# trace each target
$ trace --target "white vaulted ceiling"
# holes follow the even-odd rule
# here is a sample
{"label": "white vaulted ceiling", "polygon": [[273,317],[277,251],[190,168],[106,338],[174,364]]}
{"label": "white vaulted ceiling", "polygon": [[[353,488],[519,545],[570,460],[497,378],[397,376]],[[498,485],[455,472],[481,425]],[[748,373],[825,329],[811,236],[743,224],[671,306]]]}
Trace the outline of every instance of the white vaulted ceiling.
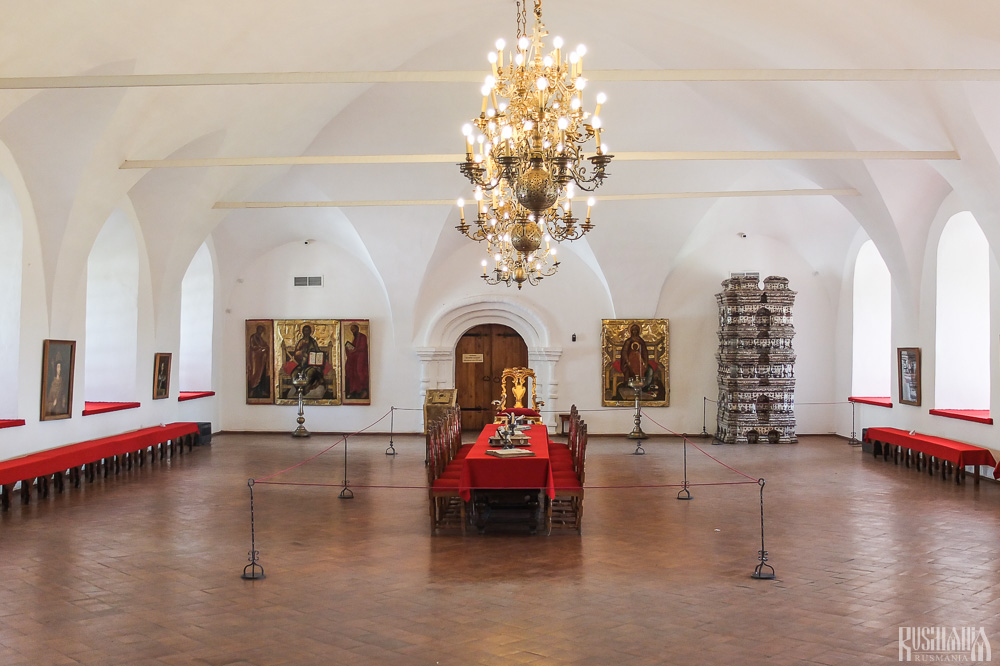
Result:
{"label": "white vaulted ceiling", "polygon": [[[0,26],[0,134],[24,178],[41,242],[47,294],[54,310],[85,262],[90,245],[109,214],[129,199],[149,252],[154,291],[180,278],[197,247],[211,236],[222,264],[239,265],[282,243],[309,237],[344,246],[380,277],[389,298],[418,298],[421,283],[468,243],[453,230],[458,214],[451,202],[471,191],[452,161],[463,148],[460,126],[479,110],[479,83],[487,68],[486,54],[498,36],[514,41],[514,0],[336,1],[189,0],[116,2],[92,0],[84,3],[3,2]],[[739,232],[780,239],[816,270],[839,273],[860,232],[874,239],[904,297],[917,288],[927,230],[944,199],[955,190],[975,212],[991,242],[1000,240],[997,193],[1000,96],[1000,4],[968,0],[948,3],[915,0],[771,1],[545,0],[543,16],[551,34],[588,45],[589,92],[606,91],[605,136],[617,156],[594,213],[596,230],[569,249],[595,272],[618,310],[650,312],[673,268],[699,249]],[[240,207],[245,203],[320,202],[323,207]],[[639,286],[628,268],[638,264],[647,278]],[[478,259],[469,254],[470,281],[478,271]]]}

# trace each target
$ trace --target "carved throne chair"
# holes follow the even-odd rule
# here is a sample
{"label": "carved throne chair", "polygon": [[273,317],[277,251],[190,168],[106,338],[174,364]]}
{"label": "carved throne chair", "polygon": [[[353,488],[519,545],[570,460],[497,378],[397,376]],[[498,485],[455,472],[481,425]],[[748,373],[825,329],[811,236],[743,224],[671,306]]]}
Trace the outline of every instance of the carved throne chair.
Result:
{"label": "carved throne chair", "polygon": [[[545,403],[537,399],[536,390],[536,380],[534,370],[530,368],[519,367],[505,369],[501,377],[501,398],[492,402],[496,409],[495,423],[504,423],[509,416],[522,417],[525,422],[532,423],[542,423],[540,409]],[[530,406],[525,404],[529,388],[530,383]]]}

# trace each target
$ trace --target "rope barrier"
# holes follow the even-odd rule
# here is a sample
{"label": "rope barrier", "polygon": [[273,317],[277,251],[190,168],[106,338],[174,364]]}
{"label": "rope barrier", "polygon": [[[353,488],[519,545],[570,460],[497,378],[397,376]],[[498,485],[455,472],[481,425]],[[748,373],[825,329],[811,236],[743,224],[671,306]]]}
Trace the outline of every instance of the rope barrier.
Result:
{"label": "rope barrier", "polygon": [[[632,489],[667,488],[680,488],[686,484],[674,483],[676,484],[645,484],[623,485],[586,485],[582,487],[587,490],[596,489],[608,489],[613,490]],[[284,482],[260,481],[257,485],[293,486],[342,488],[342,484],[311,482]],[[415,490],[427,490],[430,486],[424,485],[393,485],[371,484],[351,484],[352,488],[394,489]],[[758,480],[748,481],[689,483],[686,486],[724,486],[757,484]],[[536,486],[530,487],[504,487],[511,490],[538,490]],[[482,487],[470,487],[469,491],[482,490],[490,490],[494,488]],[[569,487],[554,486],[554,490],[559,491]]]}
{"label": "rope barrier", "polygon": [[[577,412],[618,412],[624,410],[632,411],[633,407],[609,407],[607,408],[577,409]],[[540,414],[567,414],[567,410],[538,410]]]}
{"label": "rope barrier", "polygon": [[252,479],[256,483],[260,483],[301,466],[313,460],[326,453],[341,443],[345,441],[348,437],[357,435],[366,431],[379,423],[391,414],[392,408],[384,414],[384,415],[369,425],[353,433],[345,435],[325,449],[314,455],[302,461],[283,470],[278,471],[258,479]]}
{"label": "rope barrier", "polygon": [[734,468],[715,457],[709,454],[700,447],[699,447],[687,437],[676,432],[659,423],[647,415],[645,415],[647,419],[671,434],[681,438],[687,443],[689,443],[695,448],[709,458],[730,470],[750,480],[754,483],[758,483],[758,477],[754,477]]}
{"label": "rope barrier", "polygon": [[[249,552],[249,564],[244,568],[242,578],[249,580],[264,579],[264,571],[259,561],[259,551],[256,547],[254,528],[254,507],[253,486],[258,483],[262,485],[342,488],[340,498],[353,498],[353,493],[348,489],[347,468],[347,442],[349,437],[364,433],[388,417],[392,417],[394,411],[423,411],[416,408],[397,408],[393,406],[384,414],[366,427],[345,435],[321,451],[291,466],[258,479],[249,479],[251,526],[251,548]],[[764,516],[763,495],[764,479],[752,477],[709,454],[685,436],[675,432],[647,415],[649,420],[667,432],[682,439],[685,445],[685,476],[683,484],[586,485],[582,488],[589,490],[611,490],[681,488],[681,493],[687,493],[687,497],[682,498],[678,493],[678,499],[690,499],[689,487],[731,486],[755,484],[760,485],[761,539],[761,548],[758,554],[759,563],[751,576],[757,579],[774,579],[774,570],[768,563],[768,554],[764,547]],[[306,464],[330,451],[342,442],[345,443],[344,480],[342,484],[276,481],[269,480]],[[707,457],[733,472],[745,477],[746,481],[689,483],[686,472],[686,446],[688,442]],[[407,485],[359,484],[352,487],[377,489],[428,490],[428,485]],[[618,412],[623,408],[578,410],[582,412]],[[470,487],[468,491],[489,490],[483,487]],[[511,488],[511,490],[537,490],[537,488],[524,488]],[[390,448],[387,453],[392,449],[392,426],[390,426]],[[553,487],[556,492],[570,487]],[[558,413],[555,409],[547,413]]]}

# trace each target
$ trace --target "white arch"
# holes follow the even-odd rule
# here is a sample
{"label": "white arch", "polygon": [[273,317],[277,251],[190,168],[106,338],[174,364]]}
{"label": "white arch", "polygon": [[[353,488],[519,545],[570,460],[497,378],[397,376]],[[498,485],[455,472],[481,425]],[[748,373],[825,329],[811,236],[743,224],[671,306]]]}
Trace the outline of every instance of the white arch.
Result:
{"label": "white arch", "polygon": [[481,323],[501,323],[509,326],[520,334],[530,349],[547,347],[549,343],[549,332],[551,325],[542,314],[524,306],[522,302],[499,295],[480,295],[466,298],[441,308],[429,319],[429,323],[418,339],[418,344],[425,347],[445,347],[454,348],[462,334],[470,328]]}
{"label": "white arch", "polygon": [[207,244],[203,243],[191,259],[181,284],[181,297],[178,366],[178,389],[190,391],[203,391],[212,390],[214,313],[215,309],[215,272],[213,256]]}
{"label": "white arch", "polygon": [[872,240],[868,240],[860,248],[855,259],[853,293],[853,338],[851,396],[887,397],[891,395],[892,356],[891,343],[891,279],[888,268]]}
{"label": "white arch", "polygon": [[86,328],[84,367],[84,395],[86,401],[120,401],[133,400],[136,392],[138,324],[139,265],[138,244],[132,221],[117,208],[108,218],[96,238],[87,261]]}
{"label": "white arch", "polygon": [[935,407],[942,409],[990,409],[990,307],[989,247],[985,235],[971,212],[965,211],[952,216],[942,232],[938,242],[935,355]]}
{"label": "white arch", "polygon": [[[0,174],[0,293],[6,294],[0,301],[0,376],[14,378],[18,376],[20,346],[20,320],[22,296],[23,232],[20,211],[11,184]],[[0,418],[10,418],[18,415],[18,383],[14,381],[3,382],[0,391]]]}

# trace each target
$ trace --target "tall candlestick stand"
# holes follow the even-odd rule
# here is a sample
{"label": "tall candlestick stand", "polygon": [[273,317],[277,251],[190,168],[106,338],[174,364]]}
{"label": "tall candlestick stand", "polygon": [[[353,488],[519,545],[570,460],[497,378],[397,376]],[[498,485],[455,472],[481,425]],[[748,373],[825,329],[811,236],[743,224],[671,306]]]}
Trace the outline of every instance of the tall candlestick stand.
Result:
{"label": "tall candlestick stand", "polygon": [[296,420],[298,424],[292,434],[293,437],[308,437],[312,434],[304,427],[303,389],[308,383],[305,373],[301,370],[297,370],[292,377],[292,385],[297,389],[298,409],[298,415]]}

